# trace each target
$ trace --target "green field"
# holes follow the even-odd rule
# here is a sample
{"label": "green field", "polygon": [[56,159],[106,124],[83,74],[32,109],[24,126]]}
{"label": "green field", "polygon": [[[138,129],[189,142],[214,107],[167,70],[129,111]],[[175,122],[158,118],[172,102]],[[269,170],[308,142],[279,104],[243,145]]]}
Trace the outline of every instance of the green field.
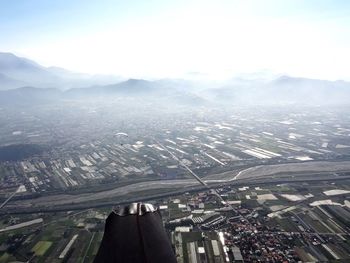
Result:
{"label": "green field", "polygon": [[8,262],[8,260],[10,257],[10,255],[6,253],[4,253],[0,258],[0,263],[4,263]]}
{"label": "green field", "polygon": [[32,251],[36,254],[35,255],[39,256],[43,256],[47,250],[51,247],[52,243],[53,242],[47,241],[40,241],[33,247]]}

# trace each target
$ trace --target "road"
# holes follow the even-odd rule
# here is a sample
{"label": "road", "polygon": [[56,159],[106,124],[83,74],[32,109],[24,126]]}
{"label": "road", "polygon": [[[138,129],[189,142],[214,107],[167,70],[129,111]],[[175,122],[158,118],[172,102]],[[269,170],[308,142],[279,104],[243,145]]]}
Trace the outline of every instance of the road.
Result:
{"label": "road", "polygon": [[16,191],[11,194],[0,206],[0,209],[2,209],[15,195],[20,192],[21,186],[19,186]]}
{"label": "road", "polygon": [[[10,201],[7,204],[7,211],[38,209],[50,209],[55,208],[59,209],[59,206],[71,207],[83,205],[86,208],[96,205],[101,205],[101,203],[114,201],[115,203],[124,201],[148,199],[151,190],[157,190],[161,189],[165,191],[161,195],[180,193],[197,189],[201,189],[209,187],[200,185],[196,179],[182,179],[180,180],[164,180],[141,182],[128,185],[109,190],[94,193],[72,194],[61,194],[44,196],[33,199]],[[337,180],[339,176],[333,172],[341,172],[350,171],[350,161],[344,162],[311,162],[291,164],[285,164],[258,166],[248,168],[238,172],[227,172],[216,175],[221,179],[215,179],[211,176],[207,176],[205,180],[205,184],[210,186],[210,188],[225,184],[248,184],[278,182],[291,182],[301,180],[325,180]],[[326,172],[331,172],[331,174],[323,174]],[[149,194],[144,194],[146,190]]]}
{"label": "road", "polygon": [[204,177],[205,181],[218,182],[223,182],[232,181],[243,178],[245,179],[250,178],[256,178],[263,177],[280,174],[290,174],[305,173],[328,172],[346,172],[350,171],[350,161],[343,161],[339,162],[333,161],[313,161],[309,162],[303,162],[291,163],[268,165],[260,165],[251,167],[234,173],[229,171],[222,173],[210,175]]}
{"label": "road", "polygon": [[156,141],[161,147],[171,155],[174,159],[175,160],[191,174],[198,182],[209,190],[214,194],[215,194],[222,204],[224,204],[226,203],[223,199],[219,194],[216,189],[212,188],[211,189],[205,181],[204,181],[195,173],[183,162],[175,155],[170,151],[164,145],[157,141]]}
{"label": "road", "polygon": [[22,228],[37,224],[39,224],[43,222],[43,219],[41,218],[37,218],[39,219],[36,219],[20,223],[15,225],[11,225],[4,228],[0,229],[0,233],[7,232],[7,231],[11,231]]}

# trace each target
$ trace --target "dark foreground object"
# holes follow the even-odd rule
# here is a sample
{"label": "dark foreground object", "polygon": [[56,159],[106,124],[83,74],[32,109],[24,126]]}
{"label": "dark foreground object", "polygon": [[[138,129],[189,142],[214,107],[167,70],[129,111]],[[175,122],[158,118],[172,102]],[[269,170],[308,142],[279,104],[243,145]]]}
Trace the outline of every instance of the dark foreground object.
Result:
{"label": "dark foreground object", "polygon": [[107,218],[104,235],[98,252],[95,258],[94,263],[170,263],[176,263],[176,259],[169,240],[163,227],[160,212],[154,206],[149,204],[134,203],[128,206],[119,208],[111,213]]}

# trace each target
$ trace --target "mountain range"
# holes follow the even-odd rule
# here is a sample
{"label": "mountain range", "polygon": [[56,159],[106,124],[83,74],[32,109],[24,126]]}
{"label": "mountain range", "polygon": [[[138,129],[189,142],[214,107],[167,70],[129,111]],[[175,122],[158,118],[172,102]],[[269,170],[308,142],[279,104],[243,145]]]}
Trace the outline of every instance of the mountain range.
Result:
{"label": "mountain range", "polygon": [[110,76],[94,76],[73,72],[57,67],[44,67],[33,61],[18,57],[10,53],[0,53],[0,105],[22,105],[58,102],[62,100],[68,100],[123,97],[136,98],[146,101],[163,101],[171,103],[190,105],[281,105],[296,104],[319,105],[350,105],[350,83],[345,81],[332,81],[284,76],[280,76],[273,79],[265,79],[260,76],[255,78],[256,74],[239,78],[233,78],[227,81],[213,84],[198,80],[194,81],[178,79],[164,79],[151,81],[142,79],[130,79],[123,81],[118,77]]}
{"label": "mountain range", "polygon": [[72,72],[63,68],[55,67],[45,67],[31,60],[21,57],[16,56],[11,53],[0,52],[0,90],[5,90],[23,87],[24,86],[31,86],[41,88],[51,88],[66,89],[76,87],[85,87],[91,85],[102,84],[102,85],[114,83],[119,81],[122,79],[116,76],[102,75],[92,75]]}

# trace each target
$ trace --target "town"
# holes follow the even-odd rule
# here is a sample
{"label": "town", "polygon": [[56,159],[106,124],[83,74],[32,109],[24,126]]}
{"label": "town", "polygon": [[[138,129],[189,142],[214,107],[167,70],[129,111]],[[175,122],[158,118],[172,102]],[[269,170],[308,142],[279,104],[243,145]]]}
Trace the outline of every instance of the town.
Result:
{"label": "town", "polygon": [[[289,108],[284,111],[262,108],[258,110],[239,108],[228,115],[223,109],[199,108],[189,115],[186,106],[167,113],[165,109],[159,112],[136,105],[134,111],[112,110],[114,103],[101,106],[85,103],[66,106],[42,105],[19,113],[7,108],[1,109],[0,190],[1,203],[0,214],[0,262],[22,261],[37,262],[93,262],[103,235],[105,219],[115,206],[134,201],[152,202],[160,209],[165,227],[173,246],[178,262],[336,262],[345,262],[350,259],[349,232],[349,213],[350,173],[349,151],[350,119],[343,109]],[[150,111],[147,119],[140,118],[140,112]],[[184,166],[200,178],[200,182],[186,170]]]}
{"label": "town", "polygon": [[[350,179],[337,182],[287,183],[274,185],[266,184],[238,187],[225,186],[216,190],[229,206],[223,206],[219,199],[210,191],[198,192],[149,201],[159,207],[165,227],[173,246],[178,262],[346,262],[350,259],[349,230],[350,210]],[[103,235],[105,219],[113,208],[102,208],[63,212],[13,215],[2,215],[1,225],[11,225],[0,230],[1,248],[0,262],[16,261],[45,262],[92,262],[96,254]]]}

